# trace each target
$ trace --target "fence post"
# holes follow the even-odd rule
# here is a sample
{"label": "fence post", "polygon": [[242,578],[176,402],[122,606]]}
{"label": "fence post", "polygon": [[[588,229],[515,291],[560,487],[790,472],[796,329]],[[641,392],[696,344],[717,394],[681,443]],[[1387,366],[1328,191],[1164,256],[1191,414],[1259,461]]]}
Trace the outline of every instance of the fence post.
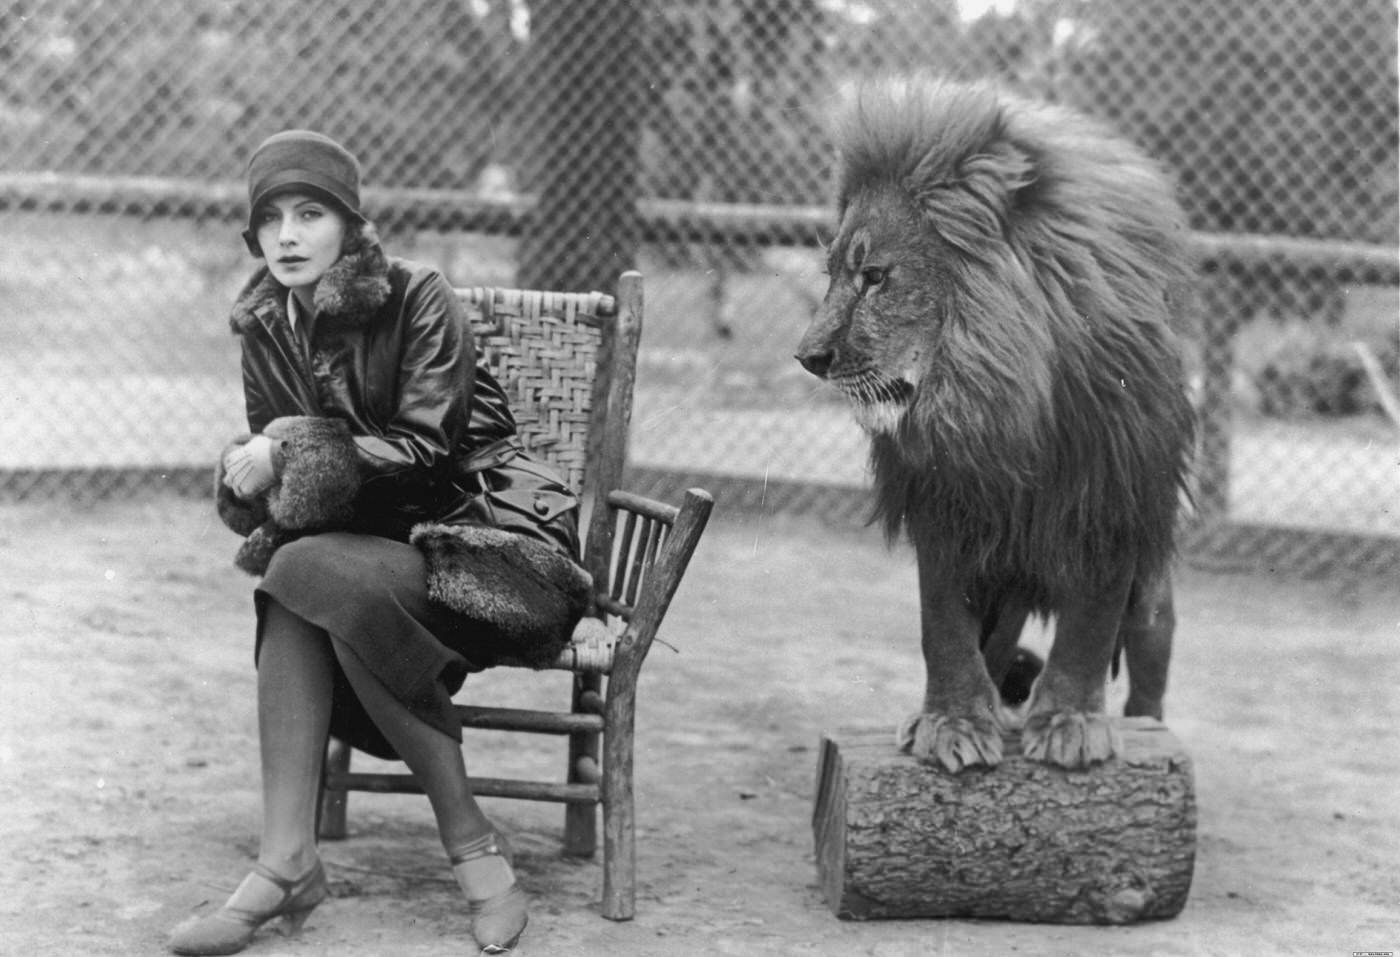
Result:
{"label": "fence post", "polygon": [[1222,271],[1206,277],[1203,286],[1203,315],[1201,324],[1203,343],[1203,377],[1200,416],[1201,441],[1197,475],[1196,504],[1199,519],[1205,523],[1225,518],[1229,509],[1229,473],[1231,457],[1232,381],[1234,358],[1234,341],[1244,307],[1241,284],[1233,273]]}

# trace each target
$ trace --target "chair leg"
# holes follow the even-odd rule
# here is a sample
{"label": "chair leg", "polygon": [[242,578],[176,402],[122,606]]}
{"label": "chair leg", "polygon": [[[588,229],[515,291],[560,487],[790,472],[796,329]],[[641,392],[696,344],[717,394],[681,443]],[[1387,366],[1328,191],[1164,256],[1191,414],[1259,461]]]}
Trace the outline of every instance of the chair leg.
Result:
{"label": "chair leg", "polygon": [[635,914],[635,838],[631,786],[630,780],[625,782],[617,781],[615,789],[618,793],[605,802],[603,811],[604,827],[603,893],[601,912],[603,917],[616,921],[632,920]]}
{"label": "chair leg", "polygon": [[602,916],[615,921],[631,920],[635,914],[636,877],[635,818],[633,783],[633,753],[635,692],[631,689],[609,688],[607,734],[603,743],[605,752],[602,783],[604,846]]}
{"label": "chair leg", "polygon": [[350,769],[352,749],[347,743],[332,737],[328,743],[322,779],[322,791],[318,809],[318,836],[324,840],[341,840],[347,836],[347,812],[348,790],[327,788],[326,783],[332,774],[346,774]]}
{"label": "chair leg", "polygon": [[[597,849],[597,809],[591,804],[579,804],[571,803],[566,805],[565,814],[563,852],[566,856],[591,857]],[[590,763],[595,769],[599,763],[599,735],[595,733],[570,735],[569,742],[567,781],[578,784],[582,779],[579,774],[580,767]],[[594,674],[578,674],[574,680],[572,709],[576,713],[601,713],[602,707],[601,689],[602,683],[601,676]]]}

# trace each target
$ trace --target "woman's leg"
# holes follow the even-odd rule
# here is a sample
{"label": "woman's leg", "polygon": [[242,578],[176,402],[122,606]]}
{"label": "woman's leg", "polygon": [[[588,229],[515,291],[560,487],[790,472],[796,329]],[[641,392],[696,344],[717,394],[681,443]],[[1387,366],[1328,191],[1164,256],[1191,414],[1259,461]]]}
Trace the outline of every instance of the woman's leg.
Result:
{"label": "woman's leg", "polygon": [[454,738],[425,723],[405,708],[351,652],[339,655],[340,663],[357,697],[379,730],[416,777],[429,799],[436,817],[443,846],[450,856],[488,834],[493,827],[471,793],[461,746]]}
{"label": "woman's leg", "polygon": [[484,952],[499,953],[509,950],[527,926],[527,899],[517,886],[511,865],[498,852],[491,824],[471,793],[460,744],[452,737],[414,717],[351,652],[339,655],[340,663],[355,694],[384,737],[412,771],[428,797],[435,813],[441,840],[472,913],[472,933]]}
{"label": "woman's leg", "polygon": [[259,861],[279,874],[293,876],[303,873],[316,861],[316,818],[322,769],[329,728],[335,660],[330,640],[324,631],[289,611],[269,597],[264,609],[258,665],[258,713],[263,793],[263,824]]}
{"label": "woman's leg", "polygon": [[[264,796],[263,836],[259,860],[279,873],[298,874],[314,861],[316,806],[329,721],[335,652],[326,632],[290,612],[273,599],[266,600],[258,673],[259,717]],[[471,794],[461,747],[456,740],[416,718],[351,652],[338,656],[351,686],[370,718],[421,783],[438,819],[441,839],[448,852],[481,838],[492,826]]]}
{"label": "woman's leg", "polygon": [[[330,720],[334,657],[328,635],[269,599],[263,613],[257,677],[259,730],[263,796],[263,822],[258,864],[281,878],[313,885],[309,896],[323,895],[324,878],[311,874],[317,863],[315,825],[321,773]],[[243,947],[256,926],[284,904],[288,890],[256,871],[239,884],[223,908],[236,916],[226,919],[217,914],[175,936],[176,953],[229,953],[225,947]]]}
{"label": "woman's leg", "polygon": [[338,663],[362,707],[390,745],[412,771],[428,797],[438,823],[440,837],[458,881],[472,907],[473,933],[480,944],[510,945],[526,924],[526,903],[507,860],[495,852],[491,824],[471,793],[460,742],[412,714],[352,651],[334,644],[327,633],[269,599],[264,612],[262,646],[259,654],[260,730],[262,735],[265,806],[261,863],[283,874],[305,872],[297,867],[304,854],[315,862],[315,818],[335,667]]}

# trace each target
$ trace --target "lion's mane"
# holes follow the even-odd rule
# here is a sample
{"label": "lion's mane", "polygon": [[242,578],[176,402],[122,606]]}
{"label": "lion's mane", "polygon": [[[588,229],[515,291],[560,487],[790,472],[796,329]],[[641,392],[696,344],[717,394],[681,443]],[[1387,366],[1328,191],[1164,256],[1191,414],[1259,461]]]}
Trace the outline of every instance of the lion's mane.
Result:
{"label": "lion's mane", "polygon": [[838,206],[843,215],[855,196],[871,191],[905,196],[944,250],[941,302],[930,303],[926,328],[931,361],[898,428],[871,438],[877,514],[891,537],[903,530],[943,559],[973,569],[992,589],[1017,591],[1040,612],[1053,612],[1071,589],[1104,579],[1130,562],[1141,574],[1154,574],[1170,558],[1194,429],[1174,326],[1188,275],[1182,216],[1166,177],[1138,150],[1078,113],[1019,100],[991,87],[920,79],[867,87],[839,124]]}

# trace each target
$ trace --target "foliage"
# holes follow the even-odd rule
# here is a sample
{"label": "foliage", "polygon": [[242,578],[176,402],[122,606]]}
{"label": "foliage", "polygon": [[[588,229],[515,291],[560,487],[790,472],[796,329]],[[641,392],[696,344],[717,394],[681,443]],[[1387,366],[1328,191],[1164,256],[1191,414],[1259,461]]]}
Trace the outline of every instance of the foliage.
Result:
{"label": "foliage", "polygon": [[1176,0],[1166,17],[1158,0],[1116,0],[1112,3],[1079,1],[1075,25],[1066,42],[1064,92],[1076,102],[1099,109],[1179,174],[1182,199],[1196,229],[1355,239],[1394,245],[1397,240],[1397,138],[1396,7],[1392,0],[1288,0]]}
{"label": "foliage", "polygon": [[[244,158],[265,135],[290,126],[313,127],[333,134],[355,150],[376,182],[448,188],[467,186],[490,157],[492,121],[497,117],[512,42],[496,4],[479,16],[452,0],[397,0],[392,4],[367,4],[351,0],[288,4],[267,0],[190,0],[177,4],[114,0],[97,5],[75,0],[11,4],[0,25],[0,132],[0,168],[225,180],[241,177]],[[454,108],[446,111],[442,95],[424,97],[423,89],[450,90]]]}
{"label": "foliage", "polygon": [[1394,389],[1393,383],[1400,382],[1400,342],[1395,333],[1393,315],[1388,328],[1382,322],[1368,328],[1360,324],[1341,327],[1297,317],[1259,316],[1242,330],[1236,344],[1238,370],[1246,387],[1245,399],[1254,411],[1271,418],[1296,419],[1381,414],[1382,407],[1376,384],[1368,374],[1358,348],[1365,349],[1376,359],[1386,388]]}
{"label": "foliage", "polygon": [[[639,66],[648,79],[644,148],[647,195],[719,202],[770,203],[810,203],[825,200],[825,149],[818,118],[812,107],[814,93],[827,88],[823,36],[827,18],[815,0],[660,0],[655,5]],[[708,161],[716,155],[724,158],[723,165]]]}
{"label": "foliage", "polygon": [[[471,189],[489,163],[513,165],[517,184],[539,185],[540,145],[554,139],[588,145],[582,118],[611,106],[632,116],[642,195],[730,203],[822,204],[829,199],[825,123],[832,97],[853,78],[889,70],[932,69],[964,76],[995,75],[1033,93],[1066,99],[1108,117],[1179,174],[1185,203],[1198,229],[1397,241],[1396,9],[1392,0],[1177,0],[1024,0],[968,21],[958,0],[587,0],[399,0],[379,5],[350,0],[195,0],[174,4],[142,0],[0,0],[0,169],[236,180],[247,151],[267,133],[292,125],[319,127],[346,141],[365,162],[372,184]],[[548,23],[564,23],[572,44],[561,58],[548,47]],[[606,86],[608,76],[630,68],[643,78],[635,94]],[[617,20],[636,21],[626,45],[611,44]],[[594,58],[608,61],[605,72],[586,69]],[[571,160],[560,152],[550,177]],[[611,171],[591,169],[595,185]]]}

